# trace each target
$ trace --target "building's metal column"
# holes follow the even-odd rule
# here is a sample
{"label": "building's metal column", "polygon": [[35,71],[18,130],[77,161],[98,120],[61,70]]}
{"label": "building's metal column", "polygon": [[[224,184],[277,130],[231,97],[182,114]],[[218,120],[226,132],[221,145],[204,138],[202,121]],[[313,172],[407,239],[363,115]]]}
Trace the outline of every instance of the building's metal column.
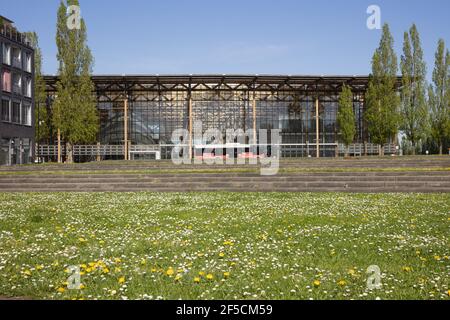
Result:
{"label": "building's metal column", "polygon": [[124,101],[124,160],[129,160],[128,157],[128,94],[126,98]]}
{"label": "building's metal column", "polygon": [[320,123],[319,118],[319,98],[317,95],[316,98],[315,110],[316,116],[316,158],[320,158],[320,132],[319,127]]}
{"label": "building's metal column", "polygon": [[193,151],[192,153],[193,145],[193,116],[192,97],[191,92],[189,92],[188,100],[188,104],[189,122],[188,126],[189,134],[189,159],[192,159],[193,157]]}
{"label": "building's metal column", "polygon": [[[256,113],[256,95],[254,91],[253,95],[252,104],[253,122],[253,135],[254,143],[257,144],[258,144],[257,137],[257,130]],[[255,148],[256,150],[256,145]]]}

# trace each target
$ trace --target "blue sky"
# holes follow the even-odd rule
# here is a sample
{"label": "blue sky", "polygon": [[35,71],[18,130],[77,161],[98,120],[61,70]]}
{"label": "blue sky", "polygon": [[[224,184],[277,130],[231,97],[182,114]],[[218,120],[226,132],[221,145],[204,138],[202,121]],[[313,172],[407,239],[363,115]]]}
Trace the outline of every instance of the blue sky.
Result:
{"label": "blue sky", "polygon": [[[370,60],[381,34],[379,30],[372,31],[366,28],[367,7],[372,4],[380,5],[382,13],[382,22],[389,23],[394,36],[397,53],[401,54],[404,31],[415,21],[420,32],[429,74],[432,70],[437,42],[442,37],[450,47],[450,1],[446,0],[368,0],[313,0],[309,1],[293,0],[230,0],[224,1],[202,0],[129,0],[125,1],[97,0],[80,0],[83,17],[87,23],[89,43],[95,58],[94,72],[98,74],[192,74],[215,73],[273,74],[354,75],[368,74],[370,70]],[[16,22],[17,27],[23,31],[33,30],[38,32],[44,56],[44,73],[55,74],[57,68],[55,38],[56,12],[60,0],[16,0],[2,2],[0,13]]]}

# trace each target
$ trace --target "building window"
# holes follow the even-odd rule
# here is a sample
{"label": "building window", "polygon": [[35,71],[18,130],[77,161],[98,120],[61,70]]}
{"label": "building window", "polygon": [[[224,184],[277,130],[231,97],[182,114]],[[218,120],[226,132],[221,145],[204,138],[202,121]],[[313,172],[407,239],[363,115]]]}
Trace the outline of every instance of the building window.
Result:
{"label": "building window", "polygon": [[19,68],[22,69],[22,61],[21,52],[20,48],[13,47],[12,50],[12,63],[13,67]]}
{"label": "building window", "polygon": [[10,101],[5,99],[2,99],[1,110],[1,120],[3,121],[10,122]]}
{"label": "building window", "polygon": [[25,86],[25,95],[26,97],[30,97],[30,99],[32,95],[31,88],[32,87],[31,84],[32,83],[30,78],[26,78],[25,83],[26,81]]}
{"label": "building window", "polygon": [[9,65],[11,64],[11,53],[10,55],[11,49],[9,44],[3,43],[3,63]]}
{"label": "building window", "polygon": [[12,78],[12,89],[13,93],[17,94],[22,95],[22,79],[20,75],[21,74],[17,74],[13,73]]}
{"label": "building window", "polygon": [[22,118],[21,118],[23,126],[24,125],[31,126],[31,105],[27,104],[23,104],[22,113]]}
{"label": "building window", "polygon": [[13,102],[12,105],[12,122],[15,123],[20,124],[20,103],[18,102]]}
{"label": "building window", "polygon": [[11,73],[8,71],[3,71],[2,76],[2,85],[3,91],[10,92],[11,92]]}
{"label": "building window", "polygon": [[32,64],[32,58],[31,53],[28,53],[27,51],[26,56],[26,61],[25,70],[30,73],[32,72],[31,68]]}

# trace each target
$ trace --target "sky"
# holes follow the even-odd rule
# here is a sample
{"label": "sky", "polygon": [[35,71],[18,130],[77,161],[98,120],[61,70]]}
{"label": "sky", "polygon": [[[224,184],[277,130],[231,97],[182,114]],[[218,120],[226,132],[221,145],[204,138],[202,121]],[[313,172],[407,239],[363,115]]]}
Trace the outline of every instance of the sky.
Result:
{"label": "sky", "polygon": [[[381,21],[390,25],[395,41],[396,52],[400,56],[402,50],[403,34],[415,22],[420,33],[430,78],[434,64],[434,55],[439,37],[450,47],[450,0],[311,0],[228,0],[224,1],[206,0],[125,0],[80,0],[81,13],[87,25],[89,45],[95,58],[94,74],[272,74],[295,75],[360,75],[369,74],[371,69],[370,61],[381,35],[381,30],[368,30],[366,22],[369,16],[366,11],[369,5],[378,5],[381,10]],[[23,0],[1,1],[0,14],[14,21],[20,31],[37,31],[44,57],[43,72],[54,75],[57,71],[55,36],[57,10],[60,0]]]}

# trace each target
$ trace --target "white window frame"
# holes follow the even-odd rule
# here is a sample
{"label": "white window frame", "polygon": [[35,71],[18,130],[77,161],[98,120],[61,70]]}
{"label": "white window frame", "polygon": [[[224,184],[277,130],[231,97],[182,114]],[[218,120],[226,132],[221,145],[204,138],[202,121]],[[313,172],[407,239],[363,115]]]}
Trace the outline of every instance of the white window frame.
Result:
{"label": "white window frame", "polygon": [[12,63],[13,67],[14,67],[18,68],[23,69],[22,58],[22,49],[19,47],[11,47],[11,52],[12,62],[14,62],[14,58],[17,57],[13,54],[16,49],[19,53],[18,58],[18,64],[17,66]]}
{"label": "white window frame", "polygon": [[[11,73],[11,80],[12,92],[16,94],[23,95],[22,76],[20,73],[12,72]],[[15,80],[15,76],[19,78],[18,86],[20,90],[19,92],[15,92],[14,88],[16,84],[14,80]]]}
{"label": "white window frame", "polygon": [[31,99],[32,95],[32,91],[31,93],[32,87],[32,80],[28,77],[26,77],[25,80],[25,95],[26,97],[30,97]]}
{"label": "white window frame", "polygon": [[32,64],[32,54],[28,52],[25,53],[26,59],[26,71],[30,73],[32,72],[31,68]]}
{"label": "white window frame", "polygon": [[[21,124],[28,126],[31,126],[31,104],[22,102],[21,105]],[[26,111],[23,114],[25,114],[25,119],[22,118],[22,114],[22,110]],[[25,121],[26,119],[26,123]]]}
{"label": "white window frame", "polygon": [[11,65],[11,45],[7,43],[3,42],[2,45],[3,55],[2,62],[8,65]]}

